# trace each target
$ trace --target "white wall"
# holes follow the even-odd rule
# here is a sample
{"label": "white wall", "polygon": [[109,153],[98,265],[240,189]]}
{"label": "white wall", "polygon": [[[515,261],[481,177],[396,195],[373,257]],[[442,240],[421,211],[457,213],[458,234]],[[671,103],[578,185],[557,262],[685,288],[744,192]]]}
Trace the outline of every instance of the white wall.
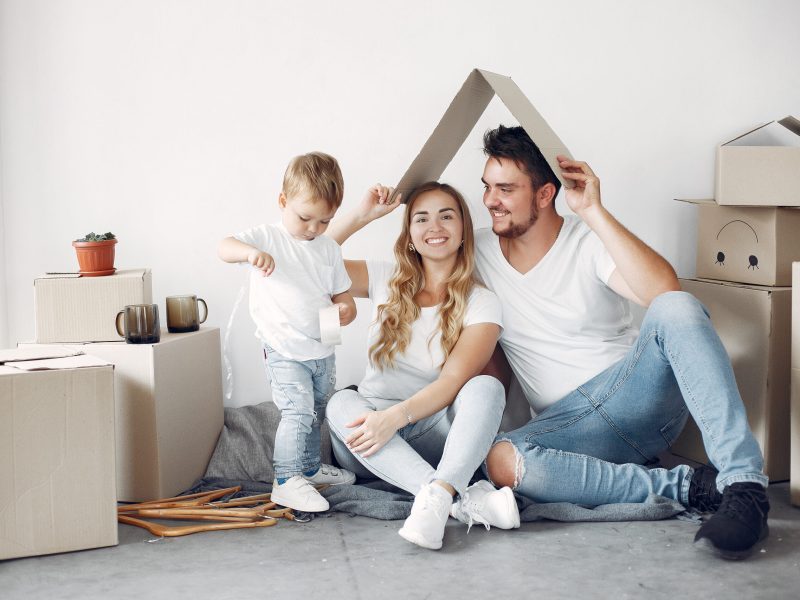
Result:
{"label": "white wall", "polygon": [[[419,150],[469,71],[476,66],[512,76],[577,157],[589,161],[602,180],[605,203],[623,222],[674,263],[681,275],[693,275],[695,224],[694,208],[672,202],[673,197],[711,197],[715,145],[759,123],[800,111],[800,38],[795,34],[800,10],[796,1],[706,1],[438,2],[299,2],[164,0],[0,0],[0,148],[9,344],[33,338],[32,277],[46,270],[75,267],[70,240],[90,230],[113,230],[119,237],[117,266],[153,268],[155,296],[162,306],[168,293],[197,293],[209,301],[211,325],[225,327],[246,270],[221,263],[215,256],[216,241],[228,234],[279,216],[276,200],[284,167],[289,157],[315,148],[339,157],[348,184],[344,210],[371,184],[395,182]],[[253,403],[269,397],[248,315],[242,306],[231,334],[236,389],[233,404]],[[480,202],[480,132],[511,118],[496,101],[444,176],[471,197],[479,223],[486,221]],[[362,313],[338,352],[340,385],[356,382],[362,373],[367,306],[361,303]],[[346,256],[389,256],[398,214],[348,242]]]}

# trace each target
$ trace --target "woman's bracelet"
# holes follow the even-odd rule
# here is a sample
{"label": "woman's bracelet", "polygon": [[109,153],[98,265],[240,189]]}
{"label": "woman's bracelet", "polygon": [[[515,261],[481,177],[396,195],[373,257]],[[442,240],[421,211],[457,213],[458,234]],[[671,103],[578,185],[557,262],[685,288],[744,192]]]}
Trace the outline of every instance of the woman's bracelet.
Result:
{"label": "woman's bracelet", "polygon": [[412,417],[411,413],[408,410],[404,403],[400,403],[400,405],[405,415],[408,425],[409,425],[413,424]]}

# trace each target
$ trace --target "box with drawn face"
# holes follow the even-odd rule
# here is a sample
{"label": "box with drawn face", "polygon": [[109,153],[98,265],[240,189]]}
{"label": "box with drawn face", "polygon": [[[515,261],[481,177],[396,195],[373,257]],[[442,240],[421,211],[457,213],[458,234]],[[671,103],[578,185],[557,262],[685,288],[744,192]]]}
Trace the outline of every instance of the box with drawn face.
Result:
{"label": "box with drawn face", "polygon": [[696,277],[768,286],[790,286],[792,262],[800,259],[800,209],[779,207],[744,207],[720,206],[712,200],[687,200],[699,206],[696,269]]}

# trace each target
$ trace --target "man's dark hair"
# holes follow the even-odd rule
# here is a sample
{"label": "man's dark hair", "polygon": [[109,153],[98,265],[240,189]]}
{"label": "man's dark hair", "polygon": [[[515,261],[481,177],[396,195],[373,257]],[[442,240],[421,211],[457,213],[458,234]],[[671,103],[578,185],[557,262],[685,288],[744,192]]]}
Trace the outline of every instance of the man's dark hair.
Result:
{"label": "man's dark hair", "polygon": [[555,187],[557,195],[561,187],[561,183],[554,173],[536,144],[522,126],[506,127],[501,124],[498,128],[486,131],[483,137],[483,151],[488,157],[497,159],[502,158],[509,159],[515,162],[530,178],[534,192],[547,183],[552,183]]}

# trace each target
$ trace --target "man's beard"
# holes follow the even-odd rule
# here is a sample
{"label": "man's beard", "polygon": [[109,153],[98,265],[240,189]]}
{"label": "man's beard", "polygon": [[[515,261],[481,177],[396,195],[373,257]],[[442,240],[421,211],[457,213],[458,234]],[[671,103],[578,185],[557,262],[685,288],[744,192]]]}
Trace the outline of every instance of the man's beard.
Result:
{"label": "man's beard", "polygon": [[525,234],[534,224],[538,219],[538,212],[534,211],[532,206],[531,214],[527,223],[516,223],[518,224],[511,223],[506,229],[499,231],[493,226],[492,231],[500,237],[511,239],[517,238]]}

